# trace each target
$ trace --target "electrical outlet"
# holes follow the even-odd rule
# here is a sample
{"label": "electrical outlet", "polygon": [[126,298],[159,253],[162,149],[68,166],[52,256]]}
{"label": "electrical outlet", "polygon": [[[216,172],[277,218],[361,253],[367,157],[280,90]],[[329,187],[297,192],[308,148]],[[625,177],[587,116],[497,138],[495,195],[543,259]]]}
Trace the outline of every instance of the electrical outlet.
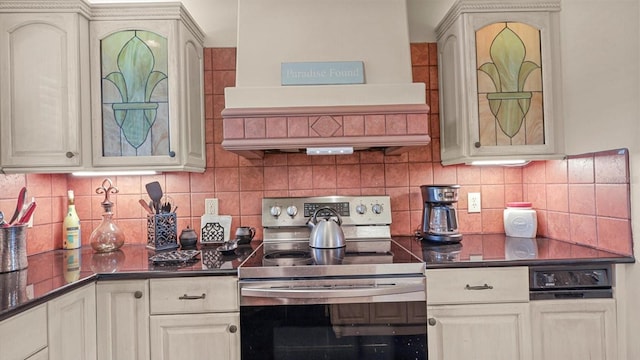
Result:
{"label": "electrical outlet", "polygon": [[205,199],[205,214],[212,215],[217,215],[218,213],[218,199],[216,198],[209,198]]}
{"label": "electrical outlet", "polygon": [[468,213],[477,213],[481,212],[481,196],[479,192],[475,193],[468,193]]}

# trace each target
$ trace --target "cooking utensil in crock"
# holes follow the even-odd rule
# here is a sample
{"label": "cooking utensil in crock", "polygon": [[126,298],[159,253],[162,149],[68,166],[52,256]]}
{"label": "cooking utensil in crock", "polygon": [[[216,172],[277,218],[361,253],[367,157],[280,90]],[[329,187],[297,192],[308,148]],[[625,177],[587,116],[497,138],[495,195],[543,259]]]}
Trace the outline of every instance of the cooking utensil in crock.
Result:
{"label": "cooking utensil in crock", "polygon": [[14,213],[8,223],[11,225],[12,224],[17,220],[19,216],[21,211],[23,210],[26,199],[27,191],[26,187],[22,187],[20,191],[18,196],[16,208]]}
{"label": "cooking utensil in crock", "polygon": [[[316,210],[306,223],[311,228],[311,232],[309,240],[309,246],[313,248],[329,249],[343,247],[345,246],[345,237],[341,227],[342,221],[336,210],[328,207],[321,207]],[[318,219],[318,215],[323,213],[326,218]]]}
{"label": "cooking utensil in crock", "polygon": [[145,185],[148,194],[152,200],[153,202],[153,209],[157,215],[160,211],[160,202],[163,196],[163,192],[160,184],[158,181],[154,181]]}
{"label": "cooking utensil in crock", "polygon": [[149,205],[145,200],[141,199],[139,201],[140,204],[144,209],[146,211],[150,214],[153,214],[153,211]]}
{"label": "cooking utensil in crock", "polygon": [[30,220],[36,208],[36,202],[32,201],[30,204],[25,207],[21,213],[17,222],[16,225],[22,225],[27,224]]}

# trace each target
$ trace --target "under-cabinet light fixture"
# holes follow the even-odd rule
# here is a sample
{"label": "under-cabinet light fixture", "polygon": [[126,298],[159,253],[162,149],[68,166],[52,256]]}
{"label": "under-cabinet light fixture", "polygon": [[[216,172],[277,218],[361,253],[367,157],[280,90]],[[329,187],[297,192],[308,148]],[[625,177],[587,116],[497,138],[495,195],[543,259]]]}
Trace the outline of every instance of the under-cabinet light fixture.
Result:
{"label": "under-cabinet light fixture", "polygon": [[353,154],[353,147],[325,147],[321,148],[317,147],[315,148],[307,148],[306,155],[346,155]]}
{"label": "under-cabinet light fixture", "polygon": [[128,171],[122,170],[124,171],[80,171],[71,173],[74,176],[82,177],[103,176],[134,176],[151,175],[155,175],[159,173],[157,171],[147,170],[132,170]]}
{"label": "under-cabinet light fixture", "polygon": [[473,161],[469,164],[474,165],[493,165],[514,166],[518,166],[527,164],[530,161],[524,160],[475,160],[477,161]]}

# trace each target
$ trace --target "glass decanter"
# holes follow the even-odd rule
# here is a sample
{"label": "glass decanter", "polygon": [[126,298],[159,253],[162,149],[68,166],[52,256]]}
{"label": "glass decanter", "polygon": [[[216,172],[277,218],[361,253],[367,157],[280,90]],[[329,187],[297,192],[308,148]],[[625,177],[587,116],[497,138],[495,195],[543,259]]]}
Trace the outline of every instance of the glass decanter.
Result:
{"label": "glass decanter", "polygon": [[109,194],[115,194],[119,192],[117,188],[113,186],[111,180],[107,178],[103,181],[102,186],[96,189],[96,193],[105,195],[105,200],[100,204],[104,207],[104,212],[102,215],[102,221],[98,227],[93,231],[90,237],[90,243],[95,252],[102,253],[114,251],[120,248],[124,243],[125,237],[123,232],[118,227],[113,220],[113,215],[112,210],[113,204],[109,198]]}

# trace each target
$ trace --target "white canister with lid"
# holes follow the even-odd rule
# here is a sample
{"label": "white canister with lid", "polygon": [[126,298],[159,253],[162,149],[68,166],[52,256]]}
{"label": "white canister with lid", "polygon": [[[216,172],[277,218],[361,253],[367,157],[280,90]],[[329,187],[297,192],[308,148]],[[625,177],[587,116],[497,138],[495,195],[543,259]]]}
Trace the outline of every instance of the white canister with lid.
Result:
{"label": "white canister with lid", "polygon": [[537,218],[536,211],[532,207],[531,202],[508,202],[504,211],[504,227],[506,236],[528,238],[535,238],[537,231]]}

